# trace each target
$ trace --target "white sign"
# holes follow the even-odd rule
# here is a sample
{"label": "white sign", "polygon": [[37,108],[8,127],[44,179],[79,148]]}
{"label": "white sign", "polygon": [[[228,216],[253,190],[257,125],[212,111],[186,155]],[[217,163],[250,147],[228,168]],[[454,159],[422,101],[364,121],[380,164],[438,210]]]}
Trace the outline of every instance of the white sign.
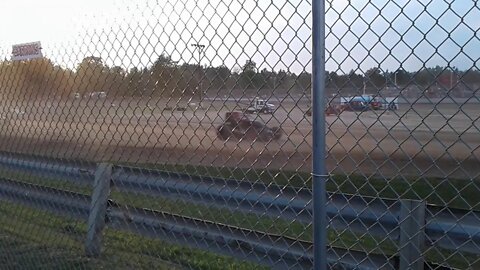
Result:
{"label": "white sign", "polygon": [[39,42],[31,42],[33,43],[28,43],[13,45],[12,48],[12,60],[17,61],[28,60],[38,58],[42,58],[43,56],[41,50],[42,50],[41,43]]}

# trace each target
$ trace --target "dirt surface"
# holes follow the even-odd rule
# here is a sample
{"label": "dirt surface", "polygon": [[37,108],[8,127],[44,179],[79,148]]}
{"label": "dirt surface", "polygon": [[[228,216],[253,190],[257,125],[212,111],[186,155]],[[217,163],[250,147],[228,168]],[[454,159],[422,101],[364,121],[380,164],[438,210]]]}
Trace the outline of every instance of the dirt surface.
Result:
{"label": "dirt surface", "polygon": [[[222,123],[225,113],[242,106],[232,102],[204,102],[202,108],[180,104],[186,111],[165,111],[166,103],[149,100],[122,100],[100,99],[91,101],[77,100],[2,104],[0,119],[1,150],[51,156],[69,159],[79,159],[139,163],[186,164],[197,165],[310,171],[312,162],[312,119],[304,115],[307,107],[299,103],[284,101],[273,115],[251,115],[252,119],[262,121],[271,127],[280,126],[285,134],[280,140],[267,143],[237,140],[223,141],[217,138],[215,128]],[[401,106],[399,111],[345,112],[339,116],[327,116],[327,169],[334,173],[377,175],[388,177],[399,176],[430,176],[475,179],[480,177],[480,119],[480,104],[415,104]]]}

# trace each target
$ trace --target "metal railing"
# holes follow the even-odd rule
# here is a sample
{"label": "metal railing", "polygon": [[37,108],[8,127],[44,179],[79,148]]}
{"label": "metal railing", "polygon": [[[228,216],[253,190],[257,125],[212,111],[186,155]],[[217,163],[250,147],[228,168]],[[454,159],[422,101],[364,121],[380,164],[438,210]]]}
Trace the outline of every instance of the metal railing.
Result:
{"label": "metal railing", "polygon": [[[400,257],[409,258],[402,253],[422,249],[424,245],[435,246],[444,249],[480,255],[480,212],[422,204],[420,201],[404,200],[395,200],[343,194],[329,194],[326,210],[330,226],[336,230],[349,230],[358,234],[366,234],[383,239],[389,238],[393,241],[401,241],[406,238],[409,245],[400,253]],[[122,192],[147,195],[156,198],[160,197],[178,199],[217,208],[256,214],[260,217],[266,217],[310,223],[312,210],[311,191],[294,189],[248,182],[197,176],[141,168],[109,165],[112,167],[108,177],[108,185]],[[274,235],[260,236],[261,232],[232,233],[238,237],[228,240],[223,239],[239,228],[212,224],[204,228],[199,227],[204,221],[127,206],[119,206],[110,200],[105,219],[109,221],[109,226],[122,229],[126,226],[141,235],[169,240],[183,237],[168,235],[171,231],[160,233],[155,230],[156,226],[185,233],[185,226],[189,225],[188,236],[195,230],[212,241],[217,240],[242,246],[243,241],[251,242],[254,251],[265,250],[267,254],[256,253],[247,259],[276,268],[312,267],[312,253],[309,244],[300,244],[300,250],[289,247],[294,241]],[[89,206],[90,196],[4,179],[0,185],[0,199],[6,199],[81,219],[85,219],[91,212]],[[76,185],[99,186],[94,184],[94,176],[98,168],[93,164],[78,165],[64,160],[49,160],[27,157],[4,153],[0,158],[0,168],[15,173],[27,173],[33,177],[46,177],[63,181]],[[366,269],[389,267],[393,269],[399,262],[379,255],[373,260],[366,254],[359,252],[347,255],[348,251],[337,248],[327,257],[331,263],[337,262],[347,267]],[[200,248],[241,258],[248,254],[245,250],[239,251],[231,246],[229,252],[218,248],[218,241],[213,248],[211,243]],[[356,265],[350,256],[360,257],[369,262],[365,265]],[[407,233],[422,234],[422,242],[415,243]],[[125,216],[137,225],[133,226],[115,221],[115,217],[125,221]],[[279,254],[288,254],[292,261],[278,262]],[[406,264],[416,263],[419,254]],[[184,225],[171,223],[180,220]],[[280,250],[280,242],[287,245]],[[246,241],[240,236],[250,236]],[[137,227],[150,232],[138,231]],[[276,256],[268,252],[279,252]],[[405,222],[412,219],[412,223]]]}
{"label": "metal railing", "polygon": [[[186,245],[255,262],[279,269],[312,268],[312,257],[311,244],[302,244],[288,238],[254,231],[247,231],[243,229],[161,212],[121,205],[109,200],[105,210],[106,215],[102,217],[106,220],[109,227],[122,230],[129,230],[141,235],[153,238],[158,238],[179,244]],[[85,220],[95,212],[90,205],[90,200],[94,206],[96,201],[87,195],[4,179],[0,179],[0,199],[10,201],[78,219]],[[367,269],[393,269],[398,263],[398,258],[390,258],[379,255],[365,254],[359,251],[346,250],[332,247],[332,251],[328,255],[329,264],[342,264],[344,268]],[[476,227],[464,232],[463,236],[459,235],[459,241],[478,233],[480,229],[477,221]],[[434,227],[448,226],[448,220],[441,222],[429,222]],[[392,226],[385,221],[385,228]],[[368,218],[361,222],[369,223]],[[112,181],[119,183],[113,176]],[[342,218],[349,219],[347,214]],[[460,224],[461,229],[467,226]],[[190,239],[184,242],[185,237]],[[198,244],[206,241],[206,244]],[[364,262],[358,265],[358,261]],[[91,244],[87,241],[86,246]],[[194,239],[194,243],[190,242]]]}

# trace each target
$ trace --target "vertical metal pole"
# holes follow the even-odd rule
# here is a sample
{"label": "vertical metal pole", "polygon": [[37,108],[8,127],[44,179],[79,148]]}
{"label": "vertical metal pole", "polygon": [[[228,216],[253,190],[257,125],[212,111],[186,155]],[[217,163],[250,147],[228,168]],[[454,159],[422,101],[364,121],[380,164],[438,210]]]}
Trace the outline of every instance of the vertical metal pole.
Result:
{"label": "vertical metal pole", "polygon": [[401,200],[400,221],[399,230],[400,228],[400,248],[399,252],[400,262],[399,270],[424,270],[424,262],[423,255],[425,240],[425,234],[424,230],[426,205],[425,201],[405,200]]}
{"label": "vertical metal pole", "polygon": [[88,220],[88,228],[85,248],[87,257],[97,257],[101,254],[102,233],[105,223],[105,218],[109,193],[110,193],[110,184],[112,172],[112,164],[103,163],[98,165],[95,173],[95,177],[89,217]]}
{"label": "vertical metal pole", "polygon": [[363,96],[367,95],[366,94],[366,84],[365,75],[363,78]]}
{"label": "vertical metal pole", "polygon": [[326,156],[325,153],[326,146],[325,111],[325,12],[325,0],[312,0],[312,42],[312,99],[313,103],[312,110],[313,132],[313,203],[314,251],[314,269],[319,270],[325,270],[327,266],[327,256],[326,252],[327,240],[326,199],[326,187],[327,173],[325,163]]}

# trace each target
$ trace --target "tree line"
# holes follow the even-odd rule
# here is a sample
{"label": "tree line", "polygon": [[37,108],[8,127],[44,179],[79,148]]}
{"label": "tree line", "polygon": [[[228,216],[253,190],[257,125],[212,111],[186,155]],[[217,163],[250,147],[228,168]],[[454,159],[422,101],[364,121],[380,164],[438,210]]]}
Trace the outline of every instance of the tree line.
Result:
{"label": "tree line", "polygon": [[[310,94],[311,74],[305,71],[298,74],[283,70],[275,71],[265,69],[259,69],[256,63],[248,59],[241,68],[231,69],[225,66],[211,67],[185,63],[181,65],[175,62],[168,55],[160,55],[150,67],[139,68],[135,67],[128,70],[118,66],[108,66],[100,57],[90,56],[86,57],[73,69],[65,68],[54,64],[49,58],[43,58],[27,61],[0,61],[0,90],[3,96],[10,96],[14,98],[30,98],[38,96],[67,97],[77,93],[82,96],[94,92],[106,92],[111,96],[192,97],[201,93],[209,96],[228,95],[232,89],[237,89],[266,94],[284,94],[289,93]],[[461,82],[467,84],[480,84],[480,70],[473,69],[462,71],[438,66],[431,68],[424,68],[415,72],[409,72],[404,70],[384,71],[378,68],[372,68],[363,73],[353,70],[345,74],[340,72],[330,71],[326,73],[326,87],[332,91],[340,91],[347,88],[360,89],[364,87],[381,89],[385,87],[395,86],[400,87],[413,84],[426,87],[437,84],[447,87]]]}

